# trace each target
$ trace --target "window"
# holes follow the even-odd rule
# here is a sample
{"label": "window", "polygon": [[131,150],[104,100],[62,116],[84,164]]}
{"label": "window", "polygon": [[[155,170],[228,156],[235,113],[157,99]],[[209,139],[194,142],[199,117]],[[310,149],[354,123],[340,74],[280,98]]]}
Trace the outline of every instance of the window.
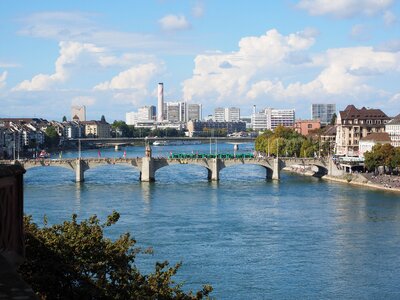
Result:
{"label": "window", "polygon": [[308,129],[309,129],[313,127],[312,124],[308,124]]}

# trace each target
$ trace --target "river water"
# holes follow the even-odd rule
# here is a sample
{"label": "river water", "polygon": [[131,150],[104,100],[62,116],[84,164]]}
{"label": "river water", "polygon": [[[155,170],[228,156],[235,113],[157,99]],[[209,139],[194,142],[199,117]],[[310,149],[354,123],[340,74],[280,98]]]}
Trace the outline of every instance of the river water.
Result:
{"label": "river water", "polygon": [[[121,220],[106,233],[114,238],[128,230],[142,247],[153,247],[154,255],[140,256],[137,261],[140,268],[145,272],[151,271],[155,261],[167,260],[173,263],[182,261],[183,265],[175,278],[177,282],[185,282],[185,289],[200,289],[203,284],[211,284],[214,288],[212,295],[218,299],[291,299],[295,298],[332,299],[400,299],[400,197],[394,193],[359,188],[291,174],[283,173],[279,182],[265,180],[265,171],[262,167],[247,165],[231,167],[221,170],[219,183],[207,182],[207,171],[199,166],[187,165],[176,165],[157,170],[155,183],[139,183],[139,172],[132,167],[111,165],[85,171],[85,183],[74,183],[75,173],[66,169],[51,167],[41,167],[28,170],[25,176],[25,212],[32,215],[37,223],[41,224],[45,213],[50,223],[58,223],[69,218],[74,212],[82,219],[94,214],[104,220],[114,209],[121,213]],[[129,147],[116,151],[112,149],[82,151],[82,157],[122,157],[125,151],[127,157],[143,156],[143,147]],[[192,145],[153,147],[153,156],[164,156],[171,152],[209,153],[210,145]],[[229,144],[219,144],[218,149],[212,144],[212,152],[232,152],[233,146]],[[241,152],[251,152],[252,144],[239,145]],[[64,152],[61,157],[77,157],[77,152]]]}

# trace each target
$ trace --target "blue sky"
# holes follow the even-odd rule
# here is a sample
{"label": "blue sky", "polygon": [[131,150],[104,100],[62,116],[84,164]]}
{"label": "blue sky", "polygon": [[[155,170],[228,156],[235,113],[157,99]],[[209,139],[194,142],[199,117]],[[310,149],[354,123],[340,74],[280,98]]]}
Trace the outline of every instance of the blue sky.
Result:
{"label": "blue sky", "polygon": [[336,103],[339,110],[344,109],[347,104],[379,108],[391,116],[400,114],[400,2],[395,0],[343,0],[223,1],[192,0],[182,1],[165,0],[133,1],[0,1],[0,117],[34,116],[60,120],[64,114],[69,118],[71,104],[86,104],[88,119],[98,119],[104,114],[109,121],[125,118],[125,113],[144,105],[156,105],[157,82],[164,82],[165,101],[184,101],[203,104],[203,114],[210,114],[216,106],[240,106],[242,115],[249,115],[254,104],[260,109],[265,107],[284,108],[295,108],[297,118],[310,118],[310,103]]}

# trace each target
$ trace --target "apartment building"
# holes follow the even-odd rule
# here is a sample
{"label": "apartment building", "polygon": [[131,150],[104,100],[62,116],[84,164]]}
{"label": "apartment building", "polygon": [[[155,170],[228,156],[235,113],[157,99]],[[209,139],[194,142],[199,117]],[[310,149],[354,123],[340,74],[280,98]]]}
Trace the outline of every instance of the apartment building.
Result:
{"label": "apartment building", "polygon": [[336,154],[350,156],[359,156],[359,140],[371,133],[384,132],[386,123],[388,123],[390,119],[381,109],[368,109],[364,107],[358,109],[353,105],[348,105],[345,110],[339,112],[336,122],[337,127],[336,142]]}

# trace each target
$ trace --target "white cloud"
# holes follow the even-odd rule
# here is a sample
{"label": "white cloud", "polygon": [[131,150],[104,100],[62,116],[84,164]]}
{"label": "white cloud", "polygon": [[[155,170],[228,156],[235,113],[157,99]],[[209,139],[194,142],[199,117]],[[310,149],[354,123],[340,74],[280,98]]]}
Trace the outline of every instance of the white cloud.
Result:
{"label": "white cloud", "polygon": [[91,106],[95,104],[96,103],[96,99],[94,97],[90,96],[77,96],[73,98],[71,104],[74,105],[80,105]]}
{"label": "white cloud", "polygon": [[108,90],[137,89],[146,89],[147,86],[150,80],[154,78],[155,75],[160,73],[163,67],[154,63],[148,63],[137,66],[131,67],[131,68],[120,73],[109,81],[104,82],[99,84],[94,87],[95,90]]}
{"label": "white cloud", "polygon": [[347,48],[331,49],[326,52],[315,59],[316,64],[322,65],[323,69],[315,79],[308,82],[303,83],[299,81],[289,84],[285,87],[281,81],[273,82],[265,80],[253,84],[247,95],[251,100],[261,96],[266,96],[278,99],[284,99],[293,100],[297,98],[316,99],[320,97],[327,97],[336,96],[338,99],[347,97],[356,98],[361,95],[365,95],[369,93],[375,95],[381,92],[368,84],[368,77],[373,76],[378,76],[387,72],[400,72],[400,55],[386,52],[379,52],[375,51],[370,47],[357,47],[355,48]]}
{"label": "white cloud", "polygon": [[[237,52],[208,54],[198,55],[195,59],[195,65],[192,78],[188,79],[183,82],[183,95],[185,100],[208,96],[220,99],[228,98],[233,100],[238,95],[242,95],[247,91],[249,81],[264,74],[276,74],[281,66],[286,64],[286,60],[289,54],[298,51],[302,51],[311,47],[314,42],[314,37],[309,35],[305,36],[304,31],[286,36],[281,35],[277,30],[273,29],[258,37],[248,37],[242,38],[239,42],[239,49]],[[234,68],[227,68],[227,66],[234,66]]]}
{"label": "white cloud", "polygon": [[314,15],[332,15],[336,17],[343,18],[352,17],[356,15],[365,15],[370,16],[385,11],[393,2],[393,0],[326,0],[301,0],[297,6],[301,9],[306,10],[309,14]]}
{"label": "white cloud", "polygon": [[125,67],[140,63],[150,62],[155,60],[153,55],[125,53],[119,56],[111,55],[108,50],[89,43],[69,42],[60,42],[59,45],[60,49],[60,53],[55,63],[55,72],[52,74],[40,74],[36,75],[30,80],[25,80],[17,85],[13,90],[16,91],[20,90],[33,91],[48,90],[58,86],[68,81],[74,75],[82,70],[89,71],[97,68],[120,67]]}
{"label": "white cloud", "polygon": [[94,63],[99,60],[95,56],[100,56],[105,50],[92,44],[85,44],[74,42],[59,42],[60,50],[60,54],[55,63],[55,72],[52,74],[40,74],[36,75],[30,80],[26,80],[18,84],[13,90],[17,91],[19,90],[34,91],[47,90],[52,88],[53,86],[66,81],[70,77],[71,73],[70,69],[75,66],[82,67],[82,65],[89,64],[93,61]]}
{"label": "white cloud", "polygon": [[383,18],[384,20],[385,25],[389,26],[393,25],[396,21],[397,20],[396,16],[393,12],[389,11],[386,11],[384,14]]}
{"label": "white cloud", "polygon": [[6,81],[8,73],[9,72],[5,71],[0,75],[0,88],[2,88],[6,85]]}
{"label": "white cloud", "polygon": [[158,21],[163,31],[175,31],[189,29],[191,26],[189,22],[187,20],[185,16],[181,15],[177,16],[178,15],[171,15],[171,14],[165,16]]}
{"label": "white cloud", "polygon": [[0,68],[15,68],[20,67],[20,65],[15,63],[0,62]]}
{"label": "white cloud", "polygon": [[192,15],[197,18],[203,17],[205,9],[204,8],[204,3],[201,1],[197,1],[193,7],[192,10]]}
{"label": "white cloud", "polygon": [[[39,38],[52,39],[58,41],[68,41],[84,43],[91,43],[103,47],[117,49],[133,49],[137,51],[146,51],[151,50],[155,53],[193,53],[194,46],[186,40],[184,42],[170,36],[163,36],[145,33],[117,31],[115,30],[104,29],[101,24],[97,19],[102,16],[95,14],[76,12],[48,11],[50,12],[40,12],[25,16],[19,20],[22,26],[18,33],[22,35]],[[179,27],[185,25],[185,22],[190,25],[183,16],[183,23],[175,25]],[[179,23],[180,17],[177,17]]]}
{"label": "white cloud", "polygon": [[[193,76],[182,83],[184,100],[207,101],[221,104],[228,103],[248,107],[250,103],[265,106],[273,104],[265,104],[272,101],[277,105],[282,105],[286,102],[291,104],[301,102],[303,107],[306,102],[330,100],[336,103],[352,101],[356,102],[374,101],[390,98],[391,92],[382,90],[376,82],[385,80],[386,76],[393,76],[398,79],[400,71],[400,51],[392,52],[379,50],[369,47],[335,48],[319,53],[310,53],[310,48],[314,42],[313,36],[306,38],[302,32],[284,36],[275,30],[271,30],[259,37],[250,37],[242,38],[239,43],[239,51],[230,53],[214,53],[199,55],[195,58],[195,66],[193,72]],[[297,55],[302,59],[293,59]]]}

